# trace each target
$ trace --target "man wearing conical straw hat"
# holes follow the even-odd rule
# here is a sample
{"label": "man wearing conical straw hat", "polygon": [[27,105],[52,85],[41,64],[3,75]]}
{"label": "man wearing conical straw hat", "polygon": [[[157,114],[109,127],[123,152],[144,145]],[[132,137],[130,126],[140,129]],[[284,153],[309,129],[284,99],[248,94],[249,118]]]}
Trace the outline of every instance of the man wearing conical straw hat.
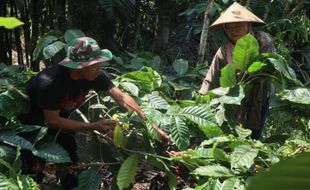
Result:
{"label": "man wearing conical straw hat", "polygon": [[[225,32],[229,40],[229,42],[219,48],[215,55],[207,74],[203,82],[200,90],[200,94],[205,95],[210,90],[220,87],[220,73],[222,68],[227,64],[231,64],[233,61],[233,53],[234,46],[238,39],[249,33],[253,35],[258,40],[260,53],[267,52],[274,53],[274,46],[270,37],[265,33],[253,30],[253,26],[262,25],[266,23],[241,5],[235,2],[209,27],[216,29],[224,29]],[[267,116],[270,83],[265,81],[259,81],[250,94],[249,101],[243,104],[236,113],[236,120],[241,123],[252,129],[252,138],[259,138]],[[261,93],[261,96],[256,95]]]}

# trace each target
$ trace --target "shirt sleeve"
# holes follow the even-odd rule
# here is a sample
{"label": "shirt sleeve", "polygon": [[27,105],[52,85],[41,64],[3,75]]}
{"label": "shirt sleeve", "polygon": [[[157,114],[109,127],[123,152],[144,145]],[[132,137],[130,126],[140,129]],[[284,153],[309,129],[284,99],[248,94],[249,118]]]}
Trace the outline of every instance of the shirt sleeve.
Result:
{"label": "shirt sleeve", "polygon": [[260,53],[274,53],[275,51],[275,49],[273,41],[271,37],[267,34],[263,32],[259,32],[258,35],[258,39],[260,43],[260,50],[259,48]]}
{"label": "shirt sleeve", "polygon": [[213,60],[207,73],[206,76],[203,81],[199,92],[200,94],[204,95],[210,90],[216,88],[220,86],[220,75],[221,63],[224,58],[222,52],[221,48],[219,48],[213,59]]}
{"label": "shirt sleeve", "polygon": [[97,91],[95,92],[102,91],[107,91],[114,87],[115,86],[108,76],[103,70],[100,75],[93,81],[92,82],[92,86],[93,90]]}

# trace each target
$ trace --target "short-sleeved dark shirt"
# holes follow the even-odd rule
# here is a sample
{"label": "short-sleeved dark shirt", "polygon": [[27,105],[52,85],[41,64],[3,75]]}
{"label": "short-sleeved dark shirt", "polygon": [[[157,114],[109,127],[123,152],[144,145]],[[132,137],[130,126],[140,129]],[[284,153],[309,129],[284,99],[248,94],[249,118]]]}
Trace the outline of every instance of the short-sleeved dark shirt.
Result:
{"label": "short-sleeved dark shirt", "polygon": [[30,99],[30,103],[31,107],[28,113],[20,117],[22,122],[26,124],[44,125],[45,120],[43,113],[43,109],[48,110],[60,110],[60,116],[67,118],[70,114],[73,111],[81,105],[85,97],[91,89],[95,90],[96,92],[101,91],[106,91],[114,87],[114,85],[105,72],[102,71],[101,73],[95,80],[91,81],[83,79],[84,80],[73,80],[69,75],[69,69],[65,67],[58,65],[54,65],[54,66],[47,68],[31,78],[26,84],[26,91]]}

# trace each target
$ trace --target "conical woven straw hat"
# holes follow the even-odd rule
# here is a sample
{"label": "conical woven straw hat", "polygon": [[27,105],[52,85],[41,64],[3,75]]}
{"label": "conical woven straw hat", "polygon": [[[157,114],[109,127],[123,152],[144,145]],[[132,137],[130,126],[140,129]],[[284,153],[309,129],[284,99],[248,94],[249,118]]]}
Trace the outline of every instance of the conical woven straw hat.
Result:
{"label": "conical woven straw hat", "polygon": [[259,18],[247,9],[236,2],[235,2],[223,13],[221,15],[210,27],[217,28],[221,28],[223,24],[227,23],[242,22],[251,22],[257,24],[265,24],[265,22]]}

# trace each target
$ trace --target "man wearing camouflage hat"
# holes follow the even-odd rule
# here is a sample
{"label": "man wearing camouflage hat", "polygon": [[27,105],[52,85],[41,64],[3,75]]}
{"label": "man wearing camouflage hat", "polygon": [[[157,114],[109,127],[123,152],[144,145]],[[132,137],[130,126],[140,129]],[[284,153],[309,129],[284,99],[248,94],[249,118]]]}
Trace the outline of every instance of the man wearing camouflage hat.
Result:
{"label": "man wearing camouflage hat", "polygon": [[[112,54],[108,49],[101,50],[96,41],[89,37],[81,37],[70,42],[68,48],[67,57],[58,64],[47,68],[31,78],[26,84],[26,91],[30,99],[30,111],[26,114],[19,117],[23,124],[27,124],[47,126],[55,129],[61,129],[62,132],[57,136],[57,142],[60,144],[69,152],[71,159],[74,163],[78,160],[76,152],[76,146],[74,136],[74,131],[85,130],[96,130],[104,134],[112,131],[117,122],[115,119],[102,119],[96,122],[88,123],[73,120],[67,117],[82,104],[86,95],[91,90],[98,92],[103,91],[129,112],[134,111],[138,114],[141,119],[146,119],[145,114],[132,97],[122,91],[114,85],[107,75],[101,68],[101,63],[112,59]],[[163,141],[169,141],[169,136],[156,126],[153,126]]]}

